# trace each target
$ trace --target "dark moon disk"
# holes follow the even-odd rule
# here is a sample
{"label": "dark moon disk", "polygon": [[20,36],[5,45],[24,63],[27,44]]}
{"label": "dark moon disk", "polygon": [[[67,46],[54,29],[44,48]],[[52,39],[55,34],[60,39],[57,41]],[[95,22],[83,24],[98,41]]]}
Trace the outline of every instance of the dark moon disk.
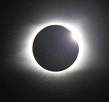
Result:
{"label": "dark moon disk", "polygon": [[62,26],[58,25],[51,25],[53,26],[48,26],[42,29],[37,35],[34,40],[33,45],[33,54],[36,60],[40,66],[47,70],[52,71],[60,71],[64,70],[72,65],[76,59],[78,55],[79,49],[78,43],[74,41],[71,37],[72,37],[72,35],[71,31],[70,31],[66,28]]}

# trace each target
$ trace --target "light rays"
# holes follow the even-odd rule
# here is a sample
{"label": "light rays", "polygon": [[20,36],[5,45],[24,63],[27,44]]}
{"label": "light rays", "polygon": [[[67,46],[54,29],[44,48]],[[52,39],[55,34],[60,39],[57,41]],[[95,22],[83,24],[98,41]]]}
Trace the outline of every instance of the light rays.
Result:
{"label": "light rays", "polygon": [[[86,45],[85,46],[85,41],[83,41],[83,35],[79,29],[80,28],[78,28],[72,24],[64,21],[64,22],[60,20],[61,21],[57,20],[59,21],[54,21],[46,22],[42,24],[29,26],[27,30],[27,34],[25,38],[24,38],[26,46],[25,48],[23,47],[20,49],[23,51],[23,55],[21,56],[26,57],[26,61],[31,68],[31,70],[33,70],[37,72],[43,73],[44,75],[48,74],[46,75],[58,76],[65,75],[65,74],[70,72],[79,70],[81,68],[82,62],[86,60],[87,59],[83,57],[86,55],[84,55],[86,51],[85,47]],[[65,27],[71,31],[72,33],[71,39],[74,40],[76,40],[78,42],[79,46],[79,52],[77,58],[73,64],[68,68],[62,71],[55,72],[49,71],[41,67],[36,61],[33,55],[32,46],[33,48],[33,42],[38,33],[39,32],[44,28],[48,26],[52,26],[50,25],[61,25]]]}

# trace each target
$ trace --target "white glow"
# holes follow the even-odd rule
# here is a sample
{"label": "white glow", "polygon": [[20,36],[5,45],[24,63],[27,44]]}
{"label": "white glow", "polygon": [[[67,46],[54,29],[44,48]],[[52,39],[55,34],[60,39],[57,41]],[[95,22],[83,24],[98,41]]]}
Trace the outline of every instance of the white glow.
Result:
{"label": "white glow", "polygon": [[71,29],[72,35],[73,40],[78,41],[76,42],[81,43],[81,35],[79,31],[80,30],[75,29],[77,28],[71,27],[74,29]]}
{"label": "white glow", "polygon": [[[42,73],[46,75],[46,74],[49,75],[56,76],[65,75],[65,74],[70,72],[79,70],[81,68],[81,64],[82,66],[84,59],[85,61],[84,56],[84,54],[86,50],[85,47],[83,39],[82,35],[83,37],[83,35],[80,31],[80,29],[76,26],[67,22],[59,21],[49,21],[51,22],[46,22],[42,24],[38,25],[32,25],[28,27],[27,34],[28,34],[27,37],[25,37],[24,41],[26,41],[25,45],[26,47],[25,49],[23,46],[21,50],[23,51],[22,54],[19,55],[23,55],[21,56],[26,57],[25,60],[26,58],[26,62],[28,62],[28,65],[32,68],[31,70]],[[55,72],[51,71],[49,71],[41,67],[36,61],[33,55],[32,46],[33,46],[33,42],[37,34],[44,28],[48,26],[50,26],[51,25],[60,25],[65,27],[71,31],[72,33],[71,39],[74,40],[76,40],[78,42],[79,46],[79,51],[76,61],[68,68],[62,71]]]}

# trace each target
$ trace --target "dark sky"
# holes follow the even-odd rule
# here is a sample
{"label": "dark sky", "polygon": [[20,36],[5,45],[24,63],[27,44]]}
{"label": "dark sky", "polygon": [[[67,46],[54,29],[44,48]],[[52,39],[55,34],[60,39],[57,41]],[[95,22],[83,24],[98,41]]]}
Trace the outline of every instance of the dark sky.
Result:
{"label": "dark sky", "polygon": [[[109,25],[108,21],[109,15],[109,10],[108,6],[109,2],[105,0],[97,1],[99,0],[45,0],[25,0],[21,1],[5,0],[1,2],[1,13],[0,19],[1,23],[0,28],[0,41],[1,53],[0,74],[1,96],[4,100],[8,99],[8,101],[36,102],[41,101],[56,101],[58,102],[69,101],[100,102],[102,101],[105,102],[108,100],[109,86],[109,56],[108,51],[109,53],[109,37],[108,35],[109,31],[108,29]],[[77,25],[81,30],[83,37],[85,41],[84,56],[76,70],[77,71],[70,71],[60,75],[58,74],[51,74],[43,71],[38,68],[40,67],[35,67],[33,61],[28,52],[29,38],[35,33],[34,29],[38,29],[42,25],[46,24],[49,22],[56,22],[54,21],[61,22],[66,22]]]}

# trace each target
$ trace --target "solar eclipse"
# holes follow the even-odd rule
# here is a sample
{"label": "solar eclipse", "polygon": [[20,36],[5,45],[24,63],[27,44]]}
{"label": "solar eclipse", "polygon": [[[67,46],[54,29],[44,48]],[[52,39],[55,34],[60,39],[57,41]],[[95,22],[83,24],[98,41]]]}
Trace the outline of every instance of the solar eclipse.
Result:
{"label": "solar eclipse", "polygon": [[[30,26],[28,27],[26,27],[26,34],[25,32],[26,36],[25,37],[21,37],[24,39],[20,42],[24,43],[24,45],[21,45],[20,51],[20,55],[25,62],[26,62],[28,63],[23,63],[22,62],[23,66],[27,66],[27,65],[32,68],[28,70],[34,70],[36,72],[41,73],[45,75],[48,74],[56,77],[57,74],[59,74],[59,76],[60,76],[65,73],[71,71],[69,72],[75,71],[80,69],[83,64],[84,66],[84,63],[82,61],[86,62],[87,57],[84,57],[84,51],[86,55],[87,53],[87,49],[86,42],[83,37],[83,33],[82,35],[80,28],[79,30],[79,27],[75,26],[75,25],[70,23],[66,21],[58,20],[58,22],[56,21],[50,20],[52,21],[43,22],[43,24]],[[71,33],[70,34],[66,34],[69,38],[67,39],[68,43],[70,41],[73,45],[73,42],[76,42],[78,46],[78,52],[77,57],[75,61],[72,60],[72,63],[63,70],[63,69],[55,71],[57,70],[54,70],[54,72],[51,68],[51,70],[44,68],[38,63],[37,62],[34,56],[33,47],[35,38],[37,38],[37,36],[41,31],[43,29],[47,27],[53,26],[54,25],[60,26],[67,30],[67,31]],[[45,35],[47,35],[46,33]],[[19,62],[21,62],[20,60]],[[24,41],[26,42],[23,42]]]}
{"label": "solar eclipse", "polygon": [[[28,39],[27,42],[28,40],[27,45],[25,50],[24,50],[26,55],[27,52],[28,56],[27,60],[29,64],[33,66],[33,70],[38,70],[39,72],[52,74],[53,76],[53,74],[56,75],[58,73],[60,73],[61,76],[61,73],[68,71],[68,72],[70,71],[79,70],[80,63],[82,66],[81,62],[82,64],[81,59],[83,62],[84,58],[83,55],[84,57],[83,51],[87,52],[88,51],[84,48],[85,44],[85,41],[83,41],[82,32],[81,34],[79,29],[77,29],[77,27],[72,24],[72,26],[70,23],[63,21],[63,23],[60,19],[60,21],[56,22],[58,21],[53,21],[46,23],[43,24],[38,27],[37,26],[35,27],[29,28],[31,32],[30,31],[30,35],[28,32],[28,35],[26,39]],[[71,63],[69,66],[65,67],[65,71],[64,69],[63,71],[64,67],[63,69],[58,70],[54,70],[54,71],[51,69],[52,70],[48,69],[48,71],[45,67],[45,69],[38,63],[37,62],[34,56],[33,47],[35,38],[37,38],[37,36],[41,31],[43,29],[52,26],[53,28],[53,25],[62,27],[68,31],[67,33],[70,32],[70,34],[66,34],[66,36],[70,37],[66,39],[68,40],[66,41],[70,41],[73,45],[73,42],[76,42],[78,46],[78,52],[77,57],[74,62],[73,60],[69,63]],[[46,33],[45,35],[47,35]],[[23,51],[23,48],[22,49]]]}
{"label": "solar eclipse", "polygon": [[[108,71],[109,53],[108,55],[109,49],[108,45],[109,40],[108,33],[108,6],[106,1],[79,1],[65,0],[61,1],[57,0],[53,1],[52,0],[42,1],[32,0],[22,2],[18,1],[4,1],[0,4],[2,4],[1,29],[1,63],[0,72],[1,88],[1,92],[2,96],[6,97],[12,101],[21,101],[25,102],[28,101],[49,101],[60,101],[64,102],[80,101],[80,100],[85,101],[89,100],[96,101],[102,100],[105,102],[108,97],[109,81],[108,83],[109,76]],[[56,28],[54,31],[54,26]],[[60,33],[58,33],[59,31],[60,28]]]}

